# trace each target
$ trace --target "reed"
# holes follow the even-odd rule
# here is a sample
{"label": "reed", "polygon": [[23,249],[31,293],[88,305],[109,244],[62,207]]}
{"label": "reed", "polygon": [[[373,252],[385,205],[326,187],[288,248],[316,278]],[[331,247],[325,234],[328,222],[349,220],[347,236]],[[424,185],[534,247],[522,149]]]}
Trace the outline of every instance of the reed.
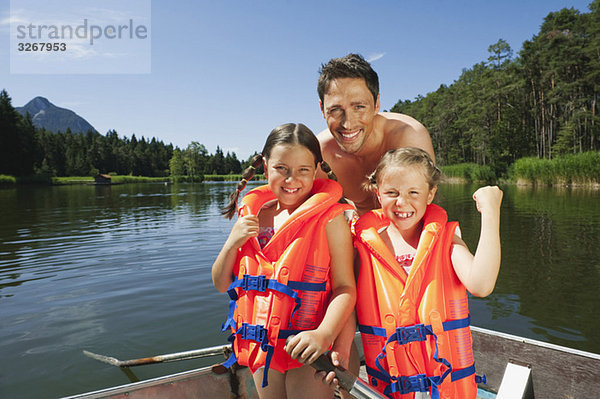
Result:
{"label": "reed", "polygon": [[551,160],[545,159],[539,159],[534,157],[522,158],[515,162],[512,169],[512,180],[536,184],[558,185],[563,184],[573,184],[577,185],[600,184],[600,152],[586,152],[578,154],[571,154],[555,158]]}
{"label": "reed", "polygon": [[0,185],[12,185],[16,184],[16,178],[13,176],[0,174]]}
{"label": "reed", "polygon": [[496,180],[495,174],[491,167],[487,165],[478,165],[474,163],[461,163],[461,164],[442,166],[440,168],[446,177],[464,180],[468,182],[492,182]]}
{"label": "reed", "polygon": [[56,185],[63,185],[84,184],[89,184],[94,182],[94,178],[90,176],[71,176],[67,177],[51,177],[51,184]]}
{"label": "reed", "polygon": [[113,184],[136,183],[162,182],[169,182],[172,180],[168,177],[150,177],[142,176],[120,175],[115,175],[110,177]]}
{"label": "reed", "polygon": [[[233,182],[237,182],[241,180],[243,175],[239,174],[230,174],[228,175],[204,175],[204,180],[207,181],[216,181]],[[265,180],[265,178],[263,174],[258,174],[260,175],[255,175],[252,180],[254,181],[261,180]]]}

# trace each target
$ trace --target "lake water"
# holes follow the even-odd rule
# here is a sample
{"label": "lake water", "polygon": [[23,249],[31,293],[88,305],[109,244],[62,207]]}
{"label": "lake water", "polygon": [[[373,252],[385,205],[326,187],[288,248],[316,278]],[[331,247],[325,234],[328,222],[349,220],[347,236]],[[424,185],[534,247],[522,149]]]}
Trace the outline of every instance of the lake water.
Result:
{"label": "lake water", "polygon": [[[226,334],[219,331],[227,310],[227,297],[213,289],[210,268],[233,223],[219,216],[219,210],[234,185],[225,183],[199,184],[134,184],[107,186],[22,187],[0,189],[0,398],[55,398],[126,383],[130,380],[119,368],[101,363],[83,356],[83,349],[124,359],[188,350],[225,343]],[[593,352],[600,353],[600,322],[597,316],[600,300],[600,195],[599,191],[520,188],[507,185],[503,202],[501,228],[503,260],[495,292],[486,299],[471,298],[471,312],[474,325]],[[451,219],[460,221],[464,237],[471,250],[475,250],[479,232],[479,218],[471,196],[476,187],[471,185],[445,185],[440,188],[439,203],[446,208]],[[138,378],[144,379],[210,364],[214,359],[145,366],[132,369]]]}

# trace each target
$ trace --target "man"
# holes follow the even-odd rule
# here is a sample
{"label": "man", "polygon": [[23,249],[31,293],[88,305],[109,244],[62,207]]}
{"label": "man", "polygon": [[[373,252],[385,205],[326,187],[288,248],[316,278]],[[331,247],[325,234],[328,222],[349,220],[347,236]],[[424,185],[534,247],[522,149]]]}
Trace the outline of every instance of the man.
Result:
{"label": "man", "polygon": [[[410,116],[388,112],[379,112],[380,104],[378,76],[367,61],[357,54],[349,54],[345,57],[331,59],[326,65],[322,65],[318,82],[318,90],[320,107],[328,127],[317,136],[321,145],[322,156],[335,174],[344,191],[344,196],[354,204],[359,215],[380,207],[375,194],[364,189],[363,185],[374,170],[385,152],[401,147],[417,147],[427,151],[434,160],[434,151],[429,133],[422,124]],[[352,343],[350,358],[348,362],[347,343],[354,338],[354,321],[348,323],[332,350],[331,355],[334,365],[347,368],[356,375],[359,367],[357,347]],[[317,373],[318,378],[333,386],[337,383],[334,373]],[[320,177],[324,177],[323,172],[319,172]],[[344,398],[349,396],[342,392]]]}
{"label": "man", "polygon": [[318,92],[320,100],[320,107],[328,127],[318,135],[324,160],[329,164],[343,188],[345,197],[353,203],[360,215],[379,206],[375,195],[364,190],[363,184],[374,170],[380,159],[386,151],[400,147],[417,147],[426,151],[434,158],[433,149],[429,133],[423,125],[409,116],[390,112],[379,112],[380,107],[378,75],[360,55],[350,54],[342,58],[335,58],[322,66],[318,83]]}

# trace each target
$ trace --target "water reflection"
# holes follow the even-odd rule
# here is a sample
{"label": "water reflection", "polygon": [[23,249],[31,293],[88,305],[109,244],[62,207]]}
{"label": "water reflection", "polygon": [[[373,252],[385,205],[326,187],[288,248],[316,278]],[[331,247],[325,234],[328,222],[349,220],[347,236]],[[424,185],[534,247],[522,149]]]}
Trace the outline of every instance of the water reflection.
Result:
{"label": "water reflection", "polygon": [[[222,218],[219,213],[234,185],[230,183],[208,184],[136,184],[105,186],[26,187],[0,190],[0,238],[0,352],[7,367],[0,374],[0,397],[52,398],[129,382],[117,368],[96,363],[81,354],[82,348],[125,359],[178,351],[223,343],[226,337],[219,328],[227,312],[227,298],[212,287],[209,268],[230,231],[233,222]],[[487,298],[471,298],[471,312],[474,325],[600,353],[600,323],[594,315],[600,301],[595,294],[600,290],[600,194],[596,191],[558,191],[507,186],[505,190],[501,226],[503,260],[495,293]],[[473,251],[476,247],[481,223],[471,195],[477,187],[470,185],[445,185],[440,188],[439,203],[447,209],[451,220],[459,220],[464,239]],[[135,371],[141,379],[208,364],[211,359],[153,366]]]}
{"label": "water reflection", "polygon": [[[577,189],[557,191],[549,188],[526,188],[510,186],[503,188],[505,193],[501,217],[502,263],[499,278],[493,295],[483,300],[492,319],[505,320],[496,328],[507,332],[516,331],[525,336],[598,353],[600,349],[600,325],[595,316],[600,300],[597,296],[600,286],[600,195],[599,191]],[[465,240],[471,249],[475,250],[479,232],[479,218],[474,211],[470,196],[477,187],[465,185],[454,185],[441,188],[447,199],[442,198],[452,219],[453,214],[458,215]],[[519,323],[525,324],[526,328],[520,328]],[[519,320],[516,315],[525,316]]]}

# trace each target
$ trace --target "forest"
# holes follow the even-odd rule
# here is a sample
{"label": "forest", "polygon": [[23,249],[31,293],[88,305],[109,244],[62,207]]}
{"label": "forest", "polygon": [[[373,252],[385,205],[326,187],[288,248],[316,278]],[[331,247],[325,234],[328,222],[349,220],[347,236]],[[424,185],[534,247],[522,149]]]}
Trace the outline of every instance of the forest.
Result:
{"label": "forest", "polygon": [[[592,151],[596,154],[585,163],[579,162],[579,169],[587,170],[589,162],[596,163],[599,148],[600,120],[598,100],[600,92],[600,0],[594,0],[589,6],[589,12],[582,13],[572,8],[549,13],[542,23],[538,34],[524,44],[516,57],[506,40],[500,39],[488,48],[489,56],[486,60],[463,70],[459,78],[450,85],[441,85],[438,90],[415,99],[398,101],[390,111],[407,114],[419,120],[430,132],[438,164],[444,166],[466,164],[484,167],[492,177],[505,177],[510,174],[516,161],[522,159],[537,159],[545,161]],[[9,94],[3,89],[0,93],[0,174],[15,176],[81,176],[102,173],[143,176],[195,176],[238,174],[247,162],[239,161],[235,153],[224,153],[218,146],[215,154],[209,154],[204,144],[193,141],[183,150],[154,138],[121,137],[114,129],[103,135],[91,131],[84,134],[76,134],[69,131],[55,133],[34,127],[30,116],[23,117],[13,108]]]}
{"label": "forest", "polygon": [[210,155],[204,145],[194,141],[183,150],[153,138],[120,137],[116,130],[111,130],[105,135],[90,131],[83,134],[73,133],[68,129],[64,132],[51,132],[34,126],[30,115],[23,117],[13,107],[8,93],[3,89],[0,93],[0,174],[22,177],[32,176],[43,182],[53,176],[87,176],[102,173],[125,175],[157,177],[171,175],[197,177],[200,181],[205,174],[229,174],[242,173],[242,164],[234,153],[224,153],[218,146],[215,153]]}
{"label": "forest", "polygon": [[599,150],[600,120],[598,100],[600,92],[600,0],[595,0],[589,6],[590,12],[582,13],[572,8],[550,13],[546,16],[537,35],[523,43],[517,57],[513,57],[513,51],[505,40],[501,39],[488,47],[489,58],[463,71],[460,77],[450,85],[441,85],[437,91],[410,100],[398,101],[390,111],[408,114],[423,123],[431,134],[437,161],[442,165],[473,163],[490,166],[497,176],[503,175],[517,159],[527,157],[550,159],[565,155]]}

